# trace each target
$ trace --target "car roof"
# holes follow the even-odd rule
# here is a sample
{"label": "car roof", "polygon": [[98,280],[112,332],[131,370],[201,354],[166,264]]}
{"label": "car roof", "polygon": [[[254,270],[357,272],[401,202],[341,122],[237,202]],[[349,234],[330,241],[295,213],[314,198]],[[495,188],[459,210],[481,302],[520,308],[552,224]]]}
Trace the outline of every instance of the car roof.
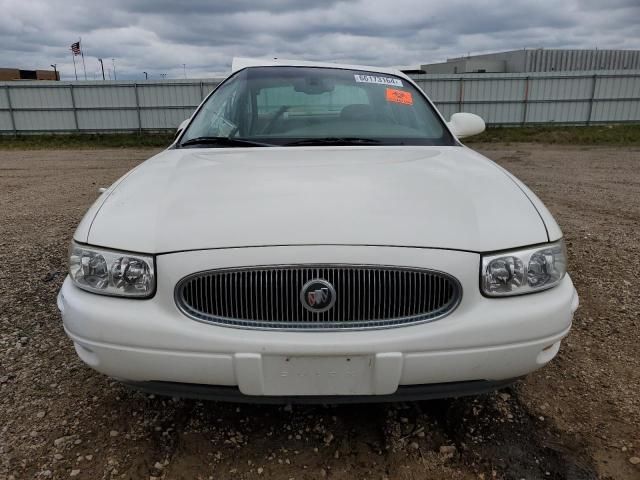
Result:
{"label": "car roof", "polygon": [[410,78],[399,70],[391,68],[359,65],[343,64],[309,61],[285,59],[273,58],[269,59],[261,58],[255,58],[235,57],[232,63],[232,73],[248,67],[277,66],[310,67],[325,68],[332,68],[356,70],[395,75],[410,80]]}

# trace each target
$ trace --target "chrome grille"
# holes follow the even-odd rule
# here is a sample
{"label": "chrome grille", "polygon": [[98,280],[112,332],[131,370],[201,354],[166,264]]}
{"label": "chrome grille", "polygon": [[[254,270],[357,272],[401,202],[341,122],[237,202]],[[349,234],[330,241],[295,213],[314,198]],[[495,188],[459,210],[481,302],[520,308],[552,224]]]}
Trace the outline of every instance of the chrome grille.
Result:
{"label": "chrome grille", "polygon": [[[448,314],[458,305],[462,292],[459,282],[448,274],[431,270],[371,265],[280,265],[233,269],[224,269],[201,272],[187,276],[178,283],[175,290],[176,303],[185,314],[194,319],[215,324],[244,328],[298,330],[356,329],[393,327],[435,320]],[[323,279],[334,285],[336,296],[335,305],[326,312],[312,312],[303,306],[300,297],[303,286],[312,279]]]}

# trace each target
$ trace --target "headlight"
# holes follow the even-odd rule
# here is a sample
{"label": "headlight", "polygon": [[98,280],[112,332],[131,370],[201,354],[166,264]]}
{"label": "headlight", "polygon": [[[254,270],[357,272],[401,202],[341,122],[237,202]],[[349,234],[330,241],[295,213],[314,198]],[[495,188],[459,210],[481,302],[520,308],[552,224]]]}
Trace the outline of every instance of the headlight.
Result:
{"label": "headlight", "polygon": [[130,297],[148,297],[152,295],[155,289],[155,277],[153,257],[80,245],[74,242],[71,247],[69,269],[71,278],[78,287],[91,292],[107,295],[112,295]]}
{"label": "headlight", "polygon": [[566,252],[564,241],[560,240],[542,247],[537,247],[511,251],[496,254],[484,255],[482,259],[481,284],[483,293],[489,296],[504,296],[524,294],[553,287],[561,281],[566,272]]}

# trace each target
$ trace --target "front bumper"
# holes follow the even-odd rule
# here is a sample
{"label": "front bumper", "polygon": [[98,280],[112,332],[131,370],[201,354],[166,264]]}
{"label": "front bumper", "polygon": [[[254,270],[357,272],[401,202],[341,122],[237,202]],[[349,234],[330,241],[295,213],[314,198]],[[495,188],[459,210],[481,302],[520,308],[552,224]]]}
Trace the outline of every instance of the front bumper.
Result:
{"label": "front bumper", "polygon": [[[521,376],[544,365],[557,354],[562,338],[568,333],[578,300],[569,276],[556,288],[534,294],[508,298],[485,298],[479,293],[478,282],[479,255],[467,252],[387,247],[272,247],[202,251],[162,255],[157,258],[158,289],[155,297],[146,301],[100,296],[77,289],[67,278],[60,292],[58,301],[66,330],[82,360],[99,371],[127,382],[158,382],[235,387],[244,395],[272,396],[323,395],[391,395],[401,386],[438,384],[472,381],[503,381]],[[179,279],[196,271],[215,268],[288,263],[337,263],[380,264],[431,268],[448,272],[460,281],[464,291],[461,303],[451,315],[431,323],[383,330],[315,332],[246,330],[205,324],[191,320],[180,312],[173,301],[173,288]],[[318,359],[309,372],[294,371],[298,381],[290,382],[281,362],[290,359]],[[358,378],[336,375],[336,363],[353,358],[366,360],[368,368],[357,372]]]}

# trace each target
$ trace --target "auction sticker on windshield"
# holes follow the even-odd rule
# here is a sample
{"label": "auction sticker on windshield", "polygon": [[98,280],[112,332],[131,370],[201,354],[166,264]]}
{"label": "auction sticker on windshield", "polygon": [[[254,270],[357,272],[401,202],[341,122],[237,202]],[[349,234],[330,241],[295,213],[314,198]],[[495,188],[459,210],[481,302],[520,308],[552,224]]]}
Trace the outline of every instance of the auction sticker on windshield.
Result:
{"label": "auction sticker on windshield", "polygon": [[403,85],[401,80],[396,78],[368,75],[354,74],[355,81],[362,83],[372,83],[384,85],[390,85],[395,86],[402,87]]}
{"label": "auction sticker on windshield", "polygon": [[411,92],[388,88],[386,90],[386,100],[389,102],[399,103],[407,105],[413,105],[413,100]]}

